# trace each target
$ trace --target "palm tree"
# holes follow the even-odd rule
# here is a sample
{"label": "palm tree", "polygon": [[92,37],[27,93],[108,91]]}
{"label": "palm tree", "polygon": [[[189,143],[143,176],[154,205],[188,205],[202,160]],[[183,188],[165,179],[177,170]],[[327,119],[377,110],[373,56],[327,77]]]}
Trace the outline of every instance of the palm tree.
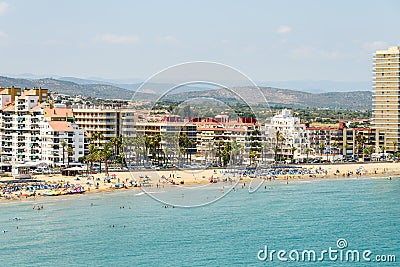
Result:
{"label": "palm tree", "polygon": [[282,143],[285,139],[282,134],[278,129],[275,133],[275,139],[276,143],[274,144],[276,144],[273,149],[274,151],[274,159],[276,163],[278,160],[278,151],[280,146],[279,145],[281,141]]}
{"label": "palm tree", "polygon": [[172,151],[173,143],[173,137],[171,134],[167,133],[161,136],[161,138],[163,142],[162,147],[162,151],[164,159],[164,164],[167,164],[170,160],[170,155]]}
{"label": "palm tree", "polygon": [[69,168],[70,164],[70,157],[71,155],[74,151],[72,147],[70,146],[68,146],[67,150],[67,154],[68,158],[67,156],[68,161],[68,165],[67,165]]}
{"label": "palm tree", "polygon": [[[135,154],[136,166],[139,166],[139,164],[142,152],[143,153],[145,153],[145,151],[143,148],[145,145],[145,137],[142,135],[137,135],[135,139],[132,140],[133,147]],[[144,154],[142,157],[142,158],[144,162]]]}
{"label": "palm tree", "polygon": [[398,142],[397,141],[393,141],[394,153],[395,155],[398,149]]}
{"label": "palm tree", "polygon": [[263,142],[261,146],[261,161],[264,162],[267,148],[269,148],[269,144],[265,142]]}
{"label": "palm tree", "polygon": [[223,150],[225,146],[225,145],[223,140],[221,140],[217,142],[217,149],[216,153],[218,157],[218,161],[219,165],[222,165]]}
{"label": "palm tree", "polygon": [[234,139],[231,143],[231,162],[232,160],[231,164],[234,165],[236,164],[236,158],[240,148],[239,149],[240,144],[237,143],[236,139]]}
{"label": "palm tree", "polygon": [[364,155],[363,151],[364,145],[366,142],[366,136],[362,135],[363,134],[358,133],[355,138],[355,142],[357,147],[357,155],[360,156],[360,150],[362,153],[363,161],[364,159]]}
{"label": "palm tree", "polygon": [[372,146],[367,146],[369,147],[365,148],[363,153],[368,156],[369,156],[373,153],[374,149],[374,147]]}
{"label": "palm tree", "polygon": [[96,161],[96,157],[95,153],[96,153],[98,149],[97,148],[94,144],[90,144],[88,148],[89,155],[87,156],[88,158],[89,163],[90,161],[90,168],[91,172],[93,168],[93,162]]}
{"label": "palm tree", "polygon": [[101,142],[104,138],[104,136],[102,132],[92,132],[91,135],[90,140],[91,142],[95,142],[97,141],[98,148],[100,148]]}
{"label": "palm tree", "polygon": [[[333,146],[334,150],[335,151],[338,149],[338,144],[335,140],[331,145],[332,148]],[[333,159],[335,156],[335,152],[333,154]]]}
{"label": "palm tree", "polygon": [[[90,134],[92,135],[91,136],[90,138],[91,142],[96,142],[97,140],[97,149],[99,150],[101,147],[101,142],[104,138],[104,136],[102,132],[94,132]],[[101,167],[102,157],[99,156],[97,157],[99,162],[100,168],[100,174],[101,172]]]}
{"label": "palm tree", "polygon": [[121,149],[120,151],[122,152],[121,155],[122,160],[126,167],[127,167],[127,158],[130,164],[131,163],[132,157],[132,147],[135,139],[129,136],[121,136]]}
{"label": "palm tree", "polygon": [[61,143],[62,149],[62,158],[63,166],[65,162],[64,163],[65,159],[65,147],[67,146],[67,142],[66,141],[62,141]]}
{"label": "palm tree", "polygon": [[385,156],[386,152],[385,154],[386,150],[386,147],[385,146],[381,146],[380,148],[380,152],[381,150],[385,159],[386,159],[386,154]]}
{"label": "palm tree", "polygon": [[152,136],[151,141],[154,152],[155,153],[152,153],[154,158],[157,157],[157,162],[159,166],[159,153],[160,149],[159,149],[161,145],[161,135],[159,134],[154,134],[156,135]]}
{"label": "palm tree", "polygon": [[250,165],[252,165],[252,161],[253,159],[253,163],[257,155],[257,152],[255,151],[250,151],[249,156],[250,161]]}
{"label": "palm tree", "polygon": [[325,149],[326,148],[325,143],[322,143],[322,141],[319,145],[321,158],[322,159],[323,152]]}
{"label": "palm tree", "polygon": [[144,134],[144,138],[143,142],[144,140],[145,154],[145,160],[148,161],[148,155],[150,148],[151,150],[152,145],[152,141],[150,136],[146,134],[145,136]]}
{"label": "palm tree", "polygon": [[99,152],[99,157],[103,159],[105,163],[105,173],[107,176],[109,175],[108,170],[108,162],[109,160],[112,156],[114,152],[110,143],[105,143],[103,147]]}
{"label": "palm tree", "polygon": [[291,146],[292,159],[292,163],[294,160],[294,154],[297,149],[295,146]]}
{"label": "palm tree", "polygon": [[208,153],[210,153],[212,161],[213,161],[213,156],[214,158],[213,154],[214,144],[213,140],[211,140],[207,143],[206,147],[207,145],[207,150],[205,156],[205,160],[207,164]]}
{"label": "palm tree", "polygon": [[115,157],[118,157],[120,154],[121,149],[123,144],[123,140],[121,135],[119,135],[110,139],[110,145],[112,146],[115,153]]}
{"label": "palm tree", "polygon": [[222,152],[222,154],[223,166],[226,167],[230,160],[231,152],[232,151],[231,142],[225,142],[224,144],[224,148]]}
{"label": "palm tree", "polygon": [[181,153],[185,154],[186,155],[186,159],[188,159],[188,149],[191,145],[191,142],[189,138],[188,138],[186,133],[184,133],[179,136],[179,146]]}
{"label": "palm tree", "polygon": [[188,138],[187,142],[187,146],[186,148],[187,152],[186,152],[189,157],[189,161],[191,164],[192,160],[192,150],[193,146],[197,143],[196,142],[194,139]]}

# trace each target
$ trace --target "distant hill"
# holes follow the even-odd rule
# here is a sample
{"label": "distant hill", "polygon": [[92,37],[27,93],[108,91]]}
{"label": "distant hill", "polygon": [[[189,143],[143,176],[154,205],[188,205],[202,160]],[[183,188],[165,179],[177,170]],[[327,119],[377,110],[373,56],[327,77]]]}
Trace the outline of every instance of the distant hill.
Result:
{"label": "distant hill", "polygon": [[[278,105],[298,107],[306,107],[337,108],[357,110],[362,109],[366,109],[370,110],[372,106],[372,91],[339,92],[317,93],[311,93],[286,89],[281,89],[269,87],[260,87],[268,103],[272,105]],[[14,86],[24,88],[41,87],[64,94],[73,95],[80,95],[110,99],[123,99],[128,100],[132,99],[134,92],[142,84],[124,84],[124,88],[112,84],[96,83],[90,83],[98,81],[93,80],[79,79],[71,77],[66,77],[58,79],[49,78],[39,79],[25,79],[4,77],[0,76],[0,86],[5,87]],[[234,94],[222,89],[202,88],[191,86],[185,86],[165,97],[164,100],[181,102],[188,99],[201,97],[208,98],[215,98],[224,101],[236,101],[239,99]],[[136,100],[156,101],[159,97],[164,88],[172,88],[172,85],[164,84],[146,84],[146,88],[142,88],[140,92],[135,97]],[[265,102],[252,91],[256,88],[240,87],[235,89],[241,95],[246,95],[246,99],[253,104]]]}
{"label": "distant hill", "polygon": [[[372,105],[372,92],[368,91],[342,92],[334,92],[314,94],[305,92],[286,89],[282,89],[267,87],[260,87],[261,91],[269,105],[281,105],[299,107],[306,107],[337,108],[357,110],[362,109],[371,109]],[[203,97],[206,98],[216,98],[220,100],[227,100],[234,101],[239,99],[235,95],[225,90],[219,90],[190,92],[186,93],[180,93],[168,96],[165,99],[173,101],[183,101],[186,99]],[[252,92],[255,88],[238,88],[237,91],[240,96],[246,94],[246,99],[253,104],[263,103],[265,100],[258,98],[259,94]]]}
{"label": "distant hill", "polygon": [[[8,87],[12,86],[24,88],[42,87],[62,94],[73,95],[82,95],[92,97],[97,97],[107,99],[120,99],[131,100],[134,94],[134,91],[107,84],[79,84],[74,82],[55,79],[50,78],[40,79],[20,79],[5,77],[0,76],[0,86],[4,87]],[[153,94],[139,93],[138,96],[140,99],[147,100],[155,100],[156,96]]]}
{"label": "distant hill", "polygon": [[340,81],[318,80],[320,81],[310,80],[291,80],[287,81],[280,81],[258,82],[255,83],[259,86],[265,87],[282,88],[290,88],[291,90],[302,91],[312,93],[340,92],[366,91],[371,90],[371,85],[370,81],[354,81],[350,82]]}

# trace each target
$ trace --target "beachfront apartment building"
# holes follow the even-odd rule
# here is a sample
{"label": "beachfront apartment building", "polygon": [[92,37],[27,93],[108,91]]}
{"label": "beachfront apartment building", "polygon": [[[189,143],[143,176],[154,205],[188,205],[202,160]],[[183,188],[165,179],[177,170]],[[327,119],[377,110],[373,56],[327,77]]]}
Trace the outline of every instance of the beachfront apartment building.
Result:
{"label": "beachfront apartment building", "polygon": [[75,123],[81,128],[85,130],[89,138],[93,137],[93,133],[102,133],[103,139],[95,142],[105,143],[111,140],[112,138],[120,136],[131,137],[135,137],[135,118],[133,109],[116,107],[106,105],[94,106],[77,105],[72,107],[73,114]]}
{"label": "beachfront apartment building", "polygon": [[257,148],[253,147],[255,143],[250,136],[259,128],[259,124],[253,119],[246,120],[241,118],[235,121],[230,121],[228,116],[224,115],[218,116],[214,118],[187,118],[183,119],[179,116],[175,115],[165,115],[162,119],[149,121],[136,122],[136,132],[137,136],[147,136],[151,137],[159,134],[161,138],[158,149],[161,151],[170,158],[179,154],[179,136],[186,135],[191,141],[191,145],[185,149],[185,154],[189,154],[194,162],[203,163],[216,163],[218,158],[216,151],[222,147],[225,143],[229,142],[232,144],[236,154],[240,155],[240,161],[245,164],[249,162],[249,156],[251,151],[256,151],[255,157],[261,159],[261,133],[258,137],[260,141]]}
{"label": "beachfront apartment building", "polygon": [[0,134],[1,150],[1,156],[2,162],[21,162],[39,160],[40,158],[40,133],[38,117],[37,117],[30,111],[39,104],[39,97],[32,91],[26,90],[21,96],[15,96],[15,101],[7,103],[1,110],[1,130]]}
{"label": "beachfront apartment building", "polygon": [[[34,89],[25,89],[22,95],[17,94],[19,90],[14,90],[15,96],[14,100],[7,103],[0,109],[0,158],[2,163],[13,164],[18,164],[30,162],[44,162],[49,165],[55,165],[58,161],[54,155],[50,156],[53,152],[48,149],[55,147],[56,145],[53,138],[60,134],[58,130],[46,130],[61,121],[68,122],[74,128],[71,109],[61,108],[48,109],[49,104],[45,102],[47,98],[47,90],[36,88]],[[74,142],[71,145],[75,150],[70,160],[77,161],[79,157],[83,155],[84,146],[79,145],[74,138]],[[79,133],[74,130],[74,134],[81,135],[83,131]],[[10,95],[9,100],[12,100],[12,95]]]}
{"label": "beachfront apartment building", "polygon": [[76,162],[87,153],[88,140],[85,136],[84,130],[77,125],[74,121],[72,109],[64,107],[55,108],[45,107],[39,107],[35,110],[40,110],[40,113],[44,116],[40,123],[41,147],[41,160],[51,166],[66,166],[70,162]]}
{"label": "beachfront apartment building", "polygon": [[187,121],[183,121],[179,116],[173,115],[165,115],[162,120],[156,121],[148,121],[150,122],[143,121],[137,122],[135,126],[136,130],[136,136],[141,137],[145,136],[152,137],[159,135],[161,139],[159,145],[158,150],[163,151],[163,157],[172,158],[180,153],[179,148],[179,135],[186,135],[188,139],[192,140],[192,145],[185,149],[185,153],[192,155],[196,155],[196,126],[191,123]]}
{"label": "beachfront apartment building", "polygon": [[227,115],[218,115],[214,118],[208,118],[193,122],[196,126],[197,134],[197,152],[196,157],[198,161],[207,163],[210,162],[215,161],[216,153],[222,143],[231,143],[232,154],[231,159],[236,163],[250,164],[250,154],[253,153],[254,160],[258,161],[262,159],[262,138],[259,124],[255,119],[247,118],[240,118],[231,121]]}
{"label": "beachfront apartment building", "polygon": [[309,126],[307,123],[307,133],[309,138],[310,144],[309,146],[312,150],[311,154],[315,156],[321,156],[319,157],[327,156],[331,159],[336,158],[341,158],[342,156],[353,157],[358,155],[362,155],[365,149],[371,146],[379,148],[378,152],[383,152],[385,142],[383,133],[376,135],[376,130],[370,127],[348,127],[343,121],[336,125],[337,126],[332,125],[328,127],[324,126]]}
{"label": "beachfront apartment building", "polygon": [[[374,129],[376,129],[376,139],[379,139],[381,134],[384,134],[384,138],[385,142],[384,146],[386,151],[391,152],[397,152],[399,147],[400,139],[400,46],[393,46],[395,47],[390,47],[386,50],[380,50],[375,52],[373,63],[373,115],[372,124]],[[378,153],[380,149],[378,144],[375,149]]]}
{"label": "beachfront apartment building", "polygon": [[306,150],[309,146],[308,134],[306,130],[306,125],[301,123],[300,119],[292,114],[291,110],[283,109],[271,118],[270,122],[265,124],[263,127],[263,135],[265,136],[266,154],[270,156],[275,154],[275,149],[279,158],[303,160],[307,155]]}
{"label": "beachfront apartment building", "polygon": [[311,150],[308,154],[315,155],[320,155],[321,157],[327,153],[335,157],[339,158],[339,155],[346,155],[346,150],[343,145],[343,122],[338,127],[330,126],[310,126],[306,124],[307,128],[306,129],[309,141],[309,147]]}

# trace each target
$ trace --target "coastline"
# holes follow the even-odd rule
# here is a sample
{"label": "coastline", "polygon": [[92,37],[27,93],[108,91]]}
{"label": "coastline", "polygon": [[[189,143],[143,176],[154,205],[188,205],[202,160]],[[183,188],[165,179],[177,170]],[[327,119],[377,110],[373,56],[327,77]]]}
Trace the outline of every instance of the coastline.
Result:
{"label": "coastline", "polygon": [[[56,184],[62,187],[78,185],[84,189],[86,194],[123,190],[140,190],[140,187],[131,186],[133,182],[141,185],[141,186],[153,188],[177,187],[205,184],[210,184],[209,178],[214,178],[220,183],[225,185],[230,182],[245,183],[253,179],[246,176],[240,176],[229,169],[208,169],[204,170],[149,170],[129,172],[110,172],[109,175],[113,179],[106,179],[105,173],[95,174],[90,178],[80,177],[78,181],[74,176],[62,176],[61,174],[49,175],[37,175],[33,176],[34,179],[43,181],[42,183],[49,185]],[[340,164],[327,164],[297,165],[296,167],[302,168],[310,173],[298,174],[291,174],[265,175],[260,176],[259,178],[269,180],[303,180],[326,179],[341,179],[361,177],[368,178],[390,178],[394,176],[400,176],[400,163],[390,162],[383,162]],[[46,189],[36,191],[34,197],[28,192],[20,190],[13,192],[6,199],[4,190],[0,190],[0,199],[5,201],[10,200],[28,200],[37,199],[45,196]],[[2,177],[0,181],[9,180],[11,178]],[[72,196],[75,194],[61,194]],[[4,182],[0,184],[4,187]]]}

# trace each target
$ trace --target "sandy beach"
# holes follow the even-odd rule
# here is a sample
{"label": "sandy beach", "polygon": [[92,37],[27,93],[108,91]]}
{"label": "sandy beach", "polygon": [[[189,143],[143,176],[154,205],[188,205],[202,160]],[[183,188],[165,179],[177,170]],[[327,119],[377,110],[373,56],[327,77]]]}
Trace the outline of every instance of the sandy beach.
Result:
{"label": "sandy beach", "polygon": [[[82,187],[86,193],[93,193],[114,190],[138,189],[137,186],[154,187],[179,186],[184,186],[196,184],[205,184],[210,183],[210,177],[216,182],[245,181],[252,179],[246,175],[239,174],[234,172],[230,169],[208,169],[206,170],[148,170],[128,172],[110,172],[108,177],[103,173],[92,174],[90,177],[82,176],[63,176],[59,174],[33,175],[33,179],[40,180],[40,184],[53,185],[57,185],[59,189],[52,189],[51,192],[65,190],[68,188]],[[390,177],[400,175],[400,163],[386,162],[375,162],[371,163],[331,164],[296,165],[306,172],[301,174],[293,173],[289,174],[267,175],[259,175],[258,177],[264,179],[290,180],[294,179],[337,178],[341,178],[361,176],[366,177]],[[5,200],[14,199],[20,200],[25,199],[29,199],[43,196],[49,189],[34,190],[35,194],[30,190],[16,190],[12,192],[7,192],[4,187],[11,186],[4,183],[0,183],[2,188],[0,191],[0,197]],[[0,181],[10,180],[12,177],[2,177]]]}

